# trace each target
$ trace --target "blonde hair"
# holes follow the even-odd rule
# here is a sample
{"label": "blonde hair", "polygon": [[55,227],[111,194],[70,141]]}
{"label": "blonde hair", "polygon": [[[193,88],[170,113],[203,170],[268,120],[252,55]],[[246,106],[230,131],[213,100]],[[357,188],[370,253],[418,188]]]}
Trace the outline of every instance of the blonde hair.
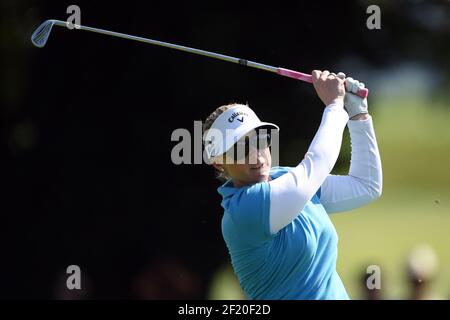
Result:
{"label": "blonde hair", "polygon": [[[215,109],[206,119],[203,125],[203,134],[204,134],[209,130],[216,119],[223,113],[229,109],[242,104],[237,103],[233,102],[226,105],[223,105]],[[226,181],[231,179],[231,178],[228,174],[224,168],[223,172],[216,169],[216,176],[219,180]],[[244,105],[248,106],[248,103]]]}

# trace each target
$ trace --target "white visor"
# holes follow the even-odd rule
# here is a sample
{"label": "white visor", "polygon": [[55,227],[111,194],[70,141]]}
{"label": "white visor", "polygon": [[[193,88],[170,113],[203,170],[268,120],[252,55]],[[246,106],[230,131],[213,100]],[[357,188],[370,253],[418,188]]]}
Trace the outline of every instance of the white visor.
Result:
{"label": "white visor", "polygon": [[245,105],[237,104],[236,106],[229,109],[222,113],[218,117],[213,123],[210,129],[206,131],[204,138],[205,150],[209,159],[216,157],[225,153],[239,140],[245,135],[254,129],[261,127],[265,127],[279,131],[279,127],[273,123],[261,122],[260,120],[252,109]]}

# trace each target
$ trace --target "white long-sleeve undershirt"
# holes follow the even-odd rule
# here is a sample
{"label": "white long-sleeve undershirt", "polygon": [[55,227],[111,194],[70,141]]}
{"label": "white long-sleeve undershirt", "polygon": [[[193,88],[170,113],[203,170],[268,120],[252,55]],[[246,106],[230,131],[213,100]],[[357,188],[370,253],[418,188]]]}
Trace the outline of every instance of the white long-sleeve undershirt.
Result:
{"label": "white long-sleeve undershirt", "polygon": [[373,126],[372,118],[369,115],[369,119],[363,120],[349,120],[348,125],[351,142],[351,160],[349,173],[345,176],[339,175],[329,175],[325,180],[321,187],[320,201],[328,213],[347,211],[360,207],[378,198],[382,192],[382,169],[380,156]]}
{"label": "white long-sleeve undershirt", "polygon": [[[272,233],[276,233],[290,223],[295,218],[321,186],[320,199],[328,213],[350,210],[361,206],[377,198],[381,194],[382,182],[381,163],[371,117],[365,120],[349,120],[347,113],[340,104],[331,104],[325,108],[319,128],[304,158],[299,165],[280,177],[269,182],[270,188],[270,227]],[[352,155],[349,176],[330,175],[338,157],[342,142],[343,131],[347,122],[349,127],[352,150]]]}

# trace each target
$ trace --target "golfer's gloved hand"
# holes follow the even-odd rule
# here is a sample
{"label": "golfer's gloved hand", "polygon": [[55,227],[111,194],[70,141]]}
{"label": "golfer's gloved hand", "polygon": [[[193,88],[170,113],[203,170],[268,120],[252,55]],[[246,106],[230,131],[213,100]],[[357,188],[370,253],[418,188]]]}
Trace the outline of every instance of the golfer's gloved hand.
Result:
{"label": "golfer's gloved hand", "polygon": [[365,88],[365,84],[357,80],[350,77],[345,77],[345,73],[339,72],[336,76],[346,80],[345,81],[346,93],[344,99],[344,107],[348,114],[350,119],[355,116],[362,113],[368,113],[368,105],[367,98],[362,98],[356,95],[357,91],[361,89]]}

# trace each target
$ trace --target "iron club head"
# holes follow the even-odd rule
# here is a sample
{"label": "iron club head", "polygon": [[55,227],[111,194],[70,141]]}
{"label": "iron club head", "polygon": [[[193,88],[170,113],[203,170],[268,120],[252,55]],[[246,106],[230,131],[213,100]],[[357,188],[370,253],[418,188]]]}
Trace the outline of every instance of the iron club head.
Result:
{"label": "iron club head", "polygon": [[55,24],[55,20],[46,20],[34,31],[31,37],[31,41],[35,46],[40,48],[44,47],[47,41],[53,26]]}

